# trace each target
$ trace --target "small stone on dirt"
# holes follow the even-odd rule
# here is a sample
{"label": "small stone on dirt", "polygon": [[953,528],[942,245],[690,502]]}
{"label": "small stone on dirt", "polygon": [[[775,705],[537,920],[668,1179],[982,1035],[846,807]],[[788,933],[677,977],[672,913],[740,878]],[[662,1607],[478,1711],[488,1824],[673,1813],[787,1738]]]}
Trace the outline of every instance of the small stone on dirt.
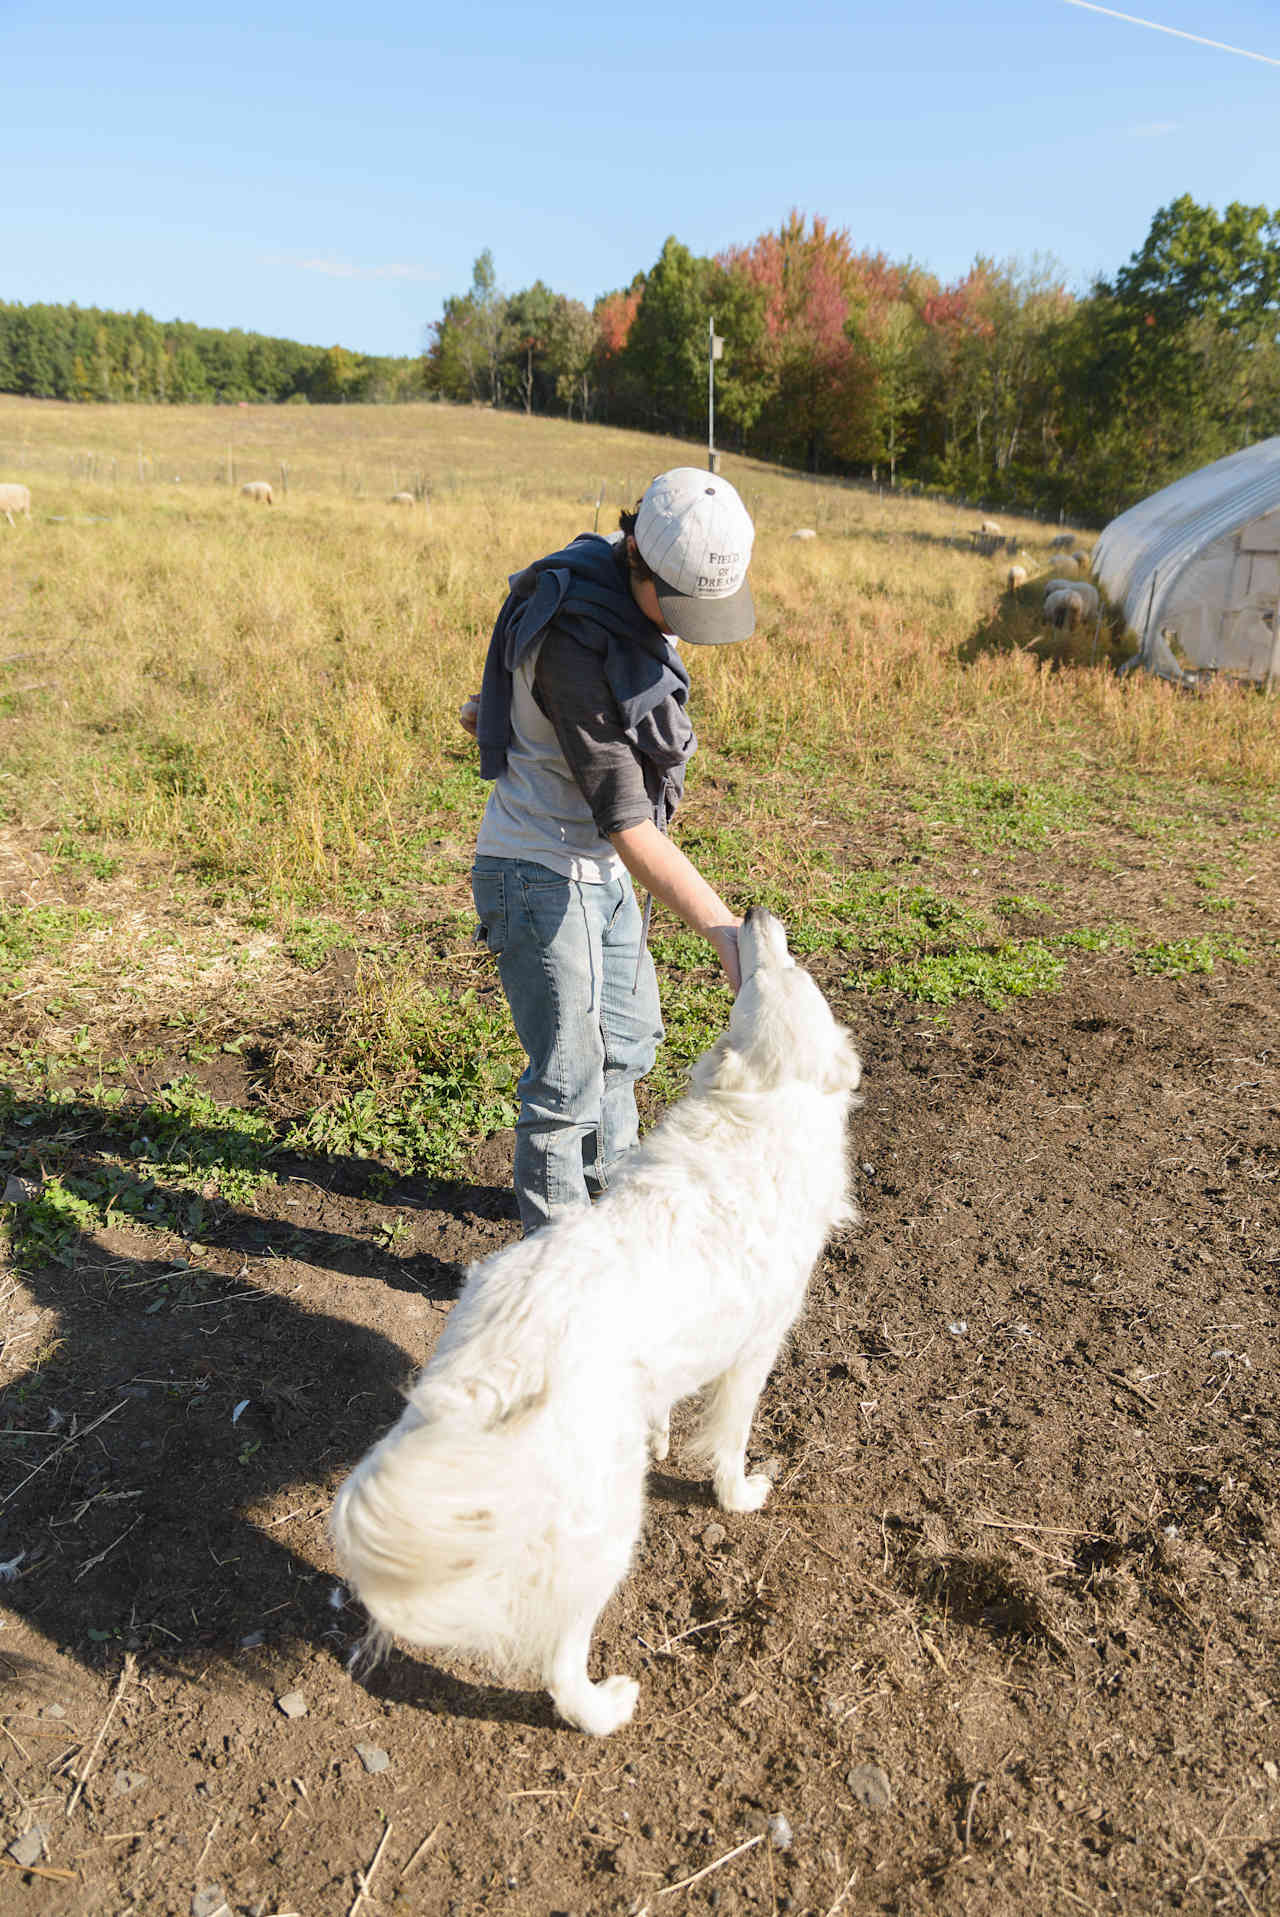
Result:
{"label": "small stone on dirt", "polygon": [[892,1791],[888,1776],[880,1766],[872,1763],[864,1763],[853,1767],[847,1774],[846,1782],[856,1801],[871,1812],[878,1812],[888,1807],[892,1800]]}
{"label": "small stone on dirt", "polygon": [[388,1769],[391,1761],[387,1752],[382,1748],[365,1744],[357,1744],[356,1750],[367,1772],[377,1774]]}
{"label": "small stone on dirt", "polygon": [[778,1851],[785,1852],[791,1848],[793,1840],[792,1828],[785,1814],[779,1812],[771,1816],[768,1822],[768,1833],[771,1844]]}
{"label": "small stone on dirt", "polygon": [[43,1854],[47,1826],[37,1823],[8,1845],[7,1853],[16,1863],[25,1868],[38,1864]]}
{"label": "small stone on dirt", "polygon": [[190,1907],[191,1917],[218,1917],[229,1911],[222,1885],[213,1884],[199,1887],[193,1895]]}
{"label": "small stone on dirt", "polygon": [[111,1786],[112,1795],[116,1797],[132,1794],[148,1782],[147,1774],[137,1771],[121,1769],[115,1772]]}
{"label": "small stone on dirt", "polygon": [[291,1719],[301,1717],[307,1714],[308,1707],[304,1695],[299,1691],[294,1690],[277,1698],[277,1704],[282,1713]]}
{"label": "small stone on dirt", "polygon": [[16,1204],[32,1202],[39,1195],[40,1187],[38,1182],[10,1174],[6,1179],[3,1194],[3,1202],[7,1204]]}
{"label": "small stone on dirt", "polygon": [[62,1704],[54,1702],[43,1707],[42,1715],[57,1719],[66,1718],[66,1708]]}
{"label": "small stone on dirt", "polygon": [[725,1527],[717,1522],[712,1522],[706,1526],[701,1534],[701,1540],[704,1546],[710,1550],[718,1549],[723,1543],[727,1535]]}

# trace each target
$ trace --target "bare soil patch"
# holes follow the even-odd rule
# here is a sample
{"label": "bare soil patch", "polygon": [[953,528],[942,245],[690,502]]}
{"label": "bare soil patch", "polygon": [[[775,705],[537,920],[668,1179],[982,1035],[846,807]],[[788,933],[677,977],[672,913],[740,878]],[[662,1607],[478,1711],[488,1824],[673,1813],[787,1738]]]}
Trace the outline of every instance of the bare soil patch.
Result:
{"label": "bare soil patch", "polygon": [[[1066,990],[1005,1008],[957,1007],[944,1024],[901,1005],[835,998],[867,1059],[866,1102],[851,1131],[864,1224],[832,1245],[813,1280],[808,1310],[768,1389],[753,1441],[777,1483],[760,1517],[721,1516],[674,1456],[654,1477],[641,1556],[598,1636],[598,1665],[642,1678],[637,1721],[603,1744],[558,1726],[546,1701],[398,1651],[363,1687],[344,1668],[362,1621],[335,1586],[323,1524],[335,1484],[396,1411],[398,1389],[433,1346],[464,1265],[514,1237],[507,1138],[478,1149],[465,1184],[391,1183],[360,1162],[292,1161],[253,1211],[220,1205],[203,1252],[124,1221],[8,1289],[0,1555],[11,1566],[0,1645],[4,1844],[29,1839],[0,1875],[0,1908],[56,1913],[331,1912],[720,1912],[1280,1910],[1280,1508],[1276,1482],[1280,1128],[1274,951],[1188,979],[1140,978],[1115,954],[1073,967]],[[791,1828],[786,1849],[766,1834],[778,1813]]]}

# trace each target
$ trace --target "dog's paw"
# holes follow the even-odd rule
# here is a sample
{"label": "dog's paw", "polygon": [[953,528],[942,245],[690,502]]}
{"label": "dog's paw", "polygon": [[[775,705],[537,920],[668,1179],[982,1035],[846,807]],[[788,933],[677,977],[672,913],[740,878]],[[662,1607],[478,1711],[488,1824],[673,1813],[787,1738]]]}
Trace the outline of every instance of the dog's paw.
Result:
{"label": "dog's paw", "polygon": [[665,1461],[670,1453],[670,1427],[669,1418],[660,1422],[655,1421],[650,1424],[648,1430],[648,1450],[651,1461],[657,1463]]}
{"label": "dog's paw", "polygon": [[576,1727],[591,1735],[607,1736],[629,1721],[633,1714],[639,1694],[639,1682],[621,1675],[615,1675],[587,1687],[584,1693],[573,1700],[572,1708],[568,1708],[557,1700],[562,1715]]}
{"label": "dog's paw", "polygon": [[716,1491],[718,1501],[722,1509],[739,1513],[748,1513],[760,1510],[765,1503],[772,1488],[770,1479],[761,1472],[747,1476],[740,1476],[732,1481],[717,1480]]}

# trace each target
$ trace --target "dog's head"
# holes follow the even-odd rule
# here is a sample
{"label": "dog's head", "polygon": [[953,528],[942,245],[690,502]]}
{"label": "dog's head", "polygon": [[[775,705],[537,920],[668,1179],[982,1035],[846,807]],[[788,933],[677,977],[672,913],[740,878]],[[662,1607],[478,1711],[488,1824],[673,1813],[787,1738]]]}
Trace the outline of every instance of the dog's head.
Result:
{"label": "dog's head", "polygon": [[815,981],[790,957],[784,925],[763,907],[751,907],[740,929],[738,942],[742,981],[727,1030],[693,1070],[693,1083],[702,1091],[765,1092],[791,1082],[806,1084],[828,1093],[851,1093],[861,1081],[861,1063],[847,1030],[837,1022]]}

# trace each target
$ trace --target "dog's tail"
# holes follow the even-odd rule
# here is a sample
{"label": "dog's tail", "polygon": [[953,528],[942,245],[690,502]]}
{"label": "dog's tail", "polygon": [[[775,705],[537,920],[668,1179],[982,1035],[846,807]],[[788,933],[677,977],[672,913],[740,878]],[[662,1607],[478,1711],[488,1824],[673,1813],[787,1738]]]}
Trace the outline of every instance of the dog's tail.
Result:
{"label": "dog's tail", "polygon": [[511,1531],[523,1528],[500,1469],[492,1434],[485,1422],[465,1418],[461,1404],[447,1402],[432,1406],[426,1418],[411,1404],[395,1429],[362,1460],[340,1489],[329,1523],[341,1572],[364,1604],[378,1630],[415,1643],[451,1647],[507,1663],[514,1649],[512,1622],[494,1584],[494,1567],[511,1545]]}
{"label": "dog's tail", "polygon": [[[617,1489],[609,1483],[622,1461],[598,1456],[582,1464],[566,1422],[566,1411],[576,1420],[583,1406],[551,1408],[545,1383],[526,1373],[515,1393],[492,1378],[422,1379],[398,1426],[356,1467],[339,1492],[329,1523],[340,1569],[379,1630],[412,1643],[481,1658],[505,1673],[540,1672],[546,1660],[549,1624],[570,1597],[579,1531],[592,1532]],[[566,1498],[565,1449],[576,1470]]]}

